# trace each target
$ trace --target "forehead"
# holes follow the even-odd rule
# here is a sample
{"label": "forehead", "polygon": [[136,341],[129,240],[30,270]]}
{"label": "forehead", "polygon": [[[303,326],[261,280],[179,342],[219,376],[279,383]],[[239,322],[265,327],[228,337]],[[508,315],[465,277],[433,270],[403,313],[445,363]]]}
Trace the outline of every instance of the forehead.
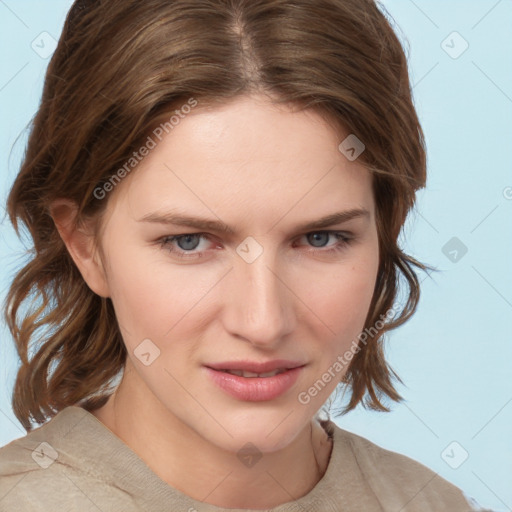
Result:
{"label": "forehead", "polygon": [[116,193],[121,201],[126,203],[134,214],[146,214],[149,208],[160,209],[191,206],[207,213],[241,209],[245,212],[256,212],[274,219],[292,208],[298,207],[306,212],[323,203],[346,208],[363,206],[372,211],[371,177],[363,165],[357,161],[349,161],[339,150],[340,143],[347,135],[314,110],[301,110],[284,105],[274,105],[262,97],[251,96],[238,98],[224,105],[198,107],[180,119],[137,166],[135,171],[122,182]]}

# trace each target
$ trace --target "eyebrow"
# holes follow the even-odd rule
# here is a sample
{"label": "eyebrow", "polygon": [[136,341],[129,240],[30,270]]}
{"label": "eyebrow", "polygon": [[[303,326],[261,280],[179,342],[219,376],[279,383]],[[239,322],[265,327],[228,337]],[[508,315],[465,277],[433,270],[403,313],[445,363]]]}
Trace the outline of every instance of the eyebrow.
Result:
{"label": "eyebrow", "polygon": [[[162,213],[158,212],[152,212],[140,218],[137,222],[143,222],[161,224],[167,224],[190,227],[200,230],[211,231],[233,235],[235,234],[235,230],[221,221],[198,217],[189,216],[171,212]],[[370,212],[364,208],[355,208],[347,210],[333,213],[316,220],[303,223],[294,227],[298,231],[311,231],[332,226],[338,224],[344,223],[356,218],[370,218]]]}

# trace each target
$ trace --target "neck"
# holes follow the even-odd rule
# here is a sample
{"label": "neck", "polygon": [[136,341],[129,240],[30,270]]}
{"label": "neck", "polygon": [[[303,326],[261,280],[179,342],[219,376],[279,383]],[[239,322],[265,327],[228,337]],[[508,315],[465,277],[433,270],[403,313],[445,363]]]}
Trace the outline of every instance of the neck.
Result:
{"label": "neck", "polygon": [[224,508],[248,508],[259,509],[272,508],[284,503],[298,499],[312,490],[325,473],[328,463],[332,446],[325,431],[316,420],[311,420],[292,442],[276,452],[266,453],[256,463],[250,460],[243,465],[237,454],[214,445],[202,437],[194,430],[167,411],[158,400],[137,400],[137,388],[130,389],[129,380],[124,379],[105,405],[92,413],[108,428],[137,454],[160,479],[193,499]]}

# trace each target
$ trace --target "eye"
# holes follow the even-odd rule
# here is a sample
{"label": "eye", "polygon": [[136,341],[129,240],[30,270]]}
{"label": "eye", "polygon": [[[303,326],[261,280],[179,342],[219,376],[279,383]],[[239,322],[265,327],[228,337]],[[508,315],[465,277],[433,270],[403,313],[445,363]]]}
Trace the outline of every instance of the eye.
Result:
{"label": "eye", "polygon": [[[307,249],[309,253],[312,250],[315,252],[324,253],[330,253],[340,251],[346,248],[354,239],[354,237],[344,232],[330,231],[319,231],[317,232],[313,232],[303,235],[313,247],[313,249]],[[326,245],[330,237],[333,237],[334,244]],[[325,250],[321,250],[325,247],[329,248]]]}
{"label": "eye", "polygon": [[204,256],[203,252],[207,249],[203,247],[200,251],[194,252],[200,245],[201,239],[206,239],[207,235],[203,233],[189,233],[179,235],[167,236],[160,240],[160,245],[167,250],[178,257],[185,258],[199,258]]}

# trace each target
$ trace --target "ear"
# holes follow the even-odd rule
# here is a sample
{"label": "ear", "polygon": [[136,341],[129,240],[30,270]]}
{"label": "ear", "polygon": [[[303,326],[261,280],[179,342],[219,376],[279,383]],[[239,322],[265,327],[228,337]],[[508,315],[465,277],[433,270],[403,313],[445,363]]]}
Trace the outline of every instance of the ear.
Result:
{"label": "ear", "polygon": [[95,246],[95,239],[91,224],[86,224],[75,226],[75,221],[78,210],[76,203],[66,199],[58,199],[53,202],[50,207],[50,214],[63,241],[66,246],[69,253],[80,272],[83,278],[91,290],[98,295],[104,297],[109,297],[110,293],[103,264],[101,260],[100,255]]}

